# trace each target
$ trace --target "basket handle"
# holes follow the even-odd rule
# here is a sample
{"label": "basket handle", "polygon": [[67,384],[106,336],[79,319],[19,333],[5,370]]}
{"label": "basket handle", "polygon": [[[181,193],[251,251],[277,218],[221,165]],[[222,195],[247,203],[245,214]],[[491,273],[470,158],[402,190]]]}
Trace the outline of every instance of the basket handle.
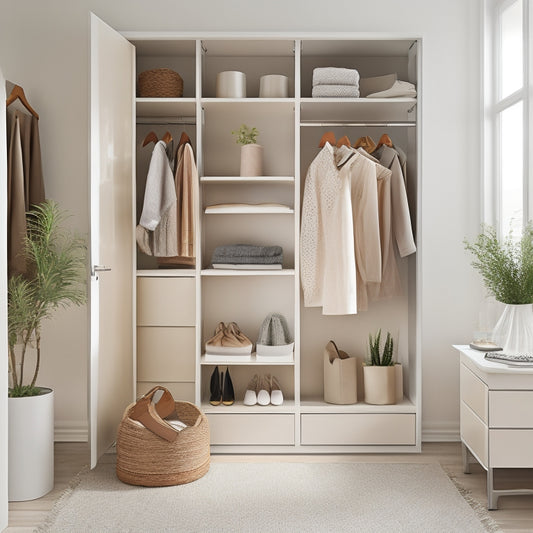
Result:
{"label": "basket handle", "polygon": [[[167,424],[163,419],[175,410],[175,402],[169,390],[161,386],[156,386],[149,391],[142,397],[138,400],[130,412],[129,417],[140,422],[147,429],[164,439],[170,442],[174,442],[179,432]],[[157,404],[152,403],[153,396],[158,390],[162,390],[163,394]]]}

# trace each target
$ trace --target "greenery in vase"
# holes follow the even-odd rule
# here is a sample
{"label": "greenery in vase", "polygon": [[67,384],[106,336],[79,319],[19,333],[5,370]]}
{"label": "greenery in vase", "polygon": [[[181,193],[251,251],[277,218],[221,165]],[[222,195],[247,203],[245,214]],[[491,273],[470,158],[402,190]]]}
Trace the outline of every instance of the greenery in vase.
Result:
{"label": "greenery in vase", "polygon": [[381,328],[375,335],[369,334],[369,342],[370,360],[367,364],[367,366],[392,366],[395,364],[393,360],[393,353],[394,343],[390,333],[388,331],[382,353],[381,350]]}
{"label": "greenery in vase", "polygon": [[[12,276],[8,281],[8,328],[9,362],[12,386],[9,390],[9,397],[31,396],[38,395],[40,390],[36,383],[41,361],[41,326],[44,319],[50,318],[56,309],[83,304],[86,300],[86,289],[84,284],[86,277],[86,249],[85,240],[73,235],[62,226],[67,216],[55,202],[49,200],[32,208],[27,217],[27,235],[25,241],[25,254],[28,274]],[[36,363],[30,384],[24,384],[25,360],[29,348],[36,348]],[[17,358],[16,347],[21,350]],[[20,372],[16,369],[20,360]]]}
{"label": "greenery in vase", "polygon": [[523,230],[520,240],[514,240],[511,232],[505,238],[499,239],[496,231],[493,227],[485,225],[482,232],[474,242],[464,241],[466,250],[472,253],[474,257],[472,265],[481,275],[488,292],[500,302],[507,304],[533,304],[533,227],[530,222]]}
{"label": "greenery in vase", "polygon": [[246,125],[242,124],[239,130],[233,131],[231,133],[236,136],[236,143],[242,145],[252,144],[256,144],[258,134],[259,134],[258,130],[254,127],[250,128]]}

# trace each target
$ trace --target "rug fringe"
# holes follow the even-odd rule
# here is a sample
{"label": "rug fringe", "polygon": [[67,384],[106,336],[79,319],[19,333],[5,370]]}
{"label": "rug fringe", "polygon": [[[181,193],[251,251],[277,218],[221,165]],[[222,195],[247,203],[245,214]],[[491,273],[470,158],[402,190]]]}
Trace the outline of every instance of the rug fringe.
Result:
{"label": "rug fringe", "polygon": [[474,511],[488,533],[503,533],[503,531],[493,518],[490,515],[485,505],[482,504],[473,497],[471,491],[463,486],[458,480],[455,474],[454,474],[442,465],[440,465],[455,486],[458,491]]}
{"label": "rug fringe", "polygon": [[65,505],[68,499],[80,483],[82,476],[91,470],[87,464],[71,479],[67,487],[63,491],[47,516],[44,522],[34,529],[34,533],[50,533],[53,524],[59,513]]}

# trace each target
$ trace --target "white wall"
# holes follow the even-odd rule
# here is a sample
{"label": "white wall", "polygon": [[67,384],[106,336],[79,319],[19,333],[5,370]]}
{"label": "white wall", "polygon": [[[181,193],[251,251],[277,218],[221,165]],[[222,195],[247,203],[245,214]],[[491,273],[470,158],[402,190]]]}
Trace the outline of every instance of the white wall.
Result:
{"label": "white wall", "polygon": [[[0,9],[0,61],[6,78],[23,85],[32,104],[39,111],[47,196],[54,198],[76,215],[72,222],[75,228],[88,232],[88,152],[88,15],[89,9],[118,30],[221,31],[306,31],[401,32],[423,37],[424,126],[423,133],[422,216],[425,225],[419,239],[423,270],[422,288],[423,360],[423,431],[426,438],[458,438],[458,357],[450,347],[453,342],[468,343],[476,326],[478,294],[476,282],[463,249],[462,239],[477,232],[479,215],[479,31],[480,0],[430,0],[382,0],[374,10],[366,0],[352,0],[329,5],[317,0],[270,0],[266,2],[199,0],[188,2],[169,0],[136,1],[68,0],[2,2]],[[43,337],[44,360],[41,382],[56,389],[56,426],[61,437],[83,436],[86,422],[86,398],[87,340],[86,313],[84,309],[66,312],[45,330]]]}

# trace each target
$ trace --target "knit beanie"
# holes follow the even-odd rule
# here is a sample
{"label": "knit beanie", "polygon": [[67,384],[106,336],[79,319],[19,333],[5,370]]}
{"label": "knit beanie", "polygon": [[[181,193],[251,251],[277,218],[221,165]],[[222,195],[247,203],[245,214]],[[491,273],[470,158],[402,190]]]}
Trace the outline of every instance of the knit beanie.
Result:
{"label": "knit beanie", "polygon": [[278,313],[270,313],[264,320],[260,328],[257,344],[271,346],[289,345],[293,342],[287,322],[284,316]]}

